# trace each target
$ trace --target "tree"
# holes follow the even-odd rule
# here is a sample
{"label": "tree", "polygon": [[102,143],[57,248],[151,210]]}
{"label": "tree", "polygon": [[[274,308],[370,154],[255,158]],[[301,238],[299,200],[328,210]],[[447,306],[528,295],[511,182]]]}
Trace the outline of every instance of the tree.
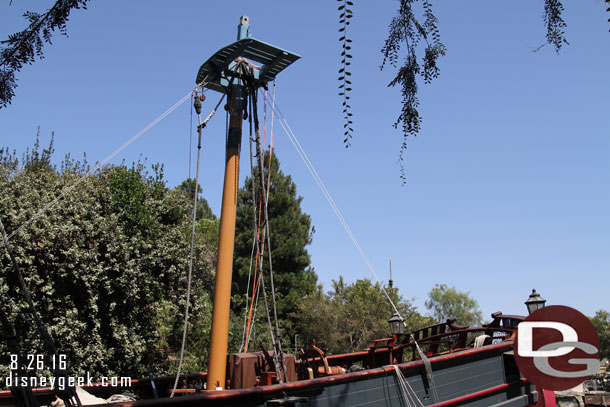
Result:
{"label": "tree", "polygon": [[449,287],[445,284],[436,284],[434,288],[429,293],[429,299],[425,302],[425,306],[432,312],[432,316],[439,322],[443,322],[450,318],[456,318],[459,324],[470,326],[481,324],[482,314],[480,309],[476,300],[471,298],[468,293],[459,292],[455,287]]}
{"label": "tree", "polygon": [[32,64],[36,57],[43,58],[42,50],[44,43],[51,43],[52,33],[57,29],[62,35],[67,35],[66,24],[72,9],[86,9],[87,0],[57,0],[51,9],[43,14],[28,11],[23,15],[29,22],[28,27],[22,31],[9,36],[7,40],[1,41],[8,46],[0,48],[0,84],[0,108],[8,106],[11,102],[16,86],[17,88],[15,73],[20,71],[24,64]]}
{"label": "tree", "polygon": [[[197,207],[196,220],[199,220],[203,218],[213,220],[217,219],[207,201],[204,197],[199,197],[197,203]],[[192,203],[195,186],[195,180],[190,178],[186,178],[177,189],[178,191],[186,196]],[[197,193],[201,195],[202,189],[199,184],[197,188]]]}
{"label": "tree", "polygon": [[[182,372],[206,371],[208,367],[212,309],[213,278],[215,274],[218,247],[219,227],[219,221],[213,213],[205,198],[199,197],[196,217],[193,268],[195,272],[191,288],[191,298],[187,332],[185,352]],[[178,367],[177,363],[182,342],[183,329],[184,325],[185,291],[181,290],[180,297],[170,298],[160,304],[157,322],[157,328],[160,334],[159,348],[167,350],[167,354],[173,356],[176,362],[170,366],[169,372],[175,374]],[[194,184],[194,180],[188,179],[174,190],[185,196],[187,202],[189,220],[192,216],[192,207]],[[191,242],[192,226],[190,222],[182,228],[184,240],[188,246]]]}
{"label": "tree", "polygon": [[[333,280],[333,290],[325,295],[320,285],[314,292],[303,298],[299,305],[298,320],[298,328],[304,342],[311,344],[312,340],[332,354],[351,352],[365,349],[371,340],[389,337],[388,319],[394,314],[394,310],[384,293],[379,283],[374,284],[368,279],[358,280],[351,284],[347,285],[341,275],[337,281]],[[399,295],[397,289],[384,288],[399,311],[405,319],[409,330],[414,330],[433,323],[431,319],[420,315],[410,301],[404,299]]]}
{"label": "tree", "polygon": [[598,334],[600,342],[600,358],[610,358],[610,312],[603,310],[598,310],[595,315],[591,320]]}
{"label": "tree", "polygon": [[[184,195],[165,187],[161,166],[153,166],[154,173],[150,176],[140,162],[130,167],[122,166],[107,167],[89,178],[10,241],[27,285],[34,298],[34,302],[61,353],[66,353],[71,374],[82,375],[88,372],[95,376],[125,375],[138,376],[144,374],[148,365],[159,374],[167,371],[167,364],[159,350],[161,334],[156,325],[160,304],[169,304],[168,314],[178,317],[183,314],[189,239],[185,238],[189,218],[188,201]],[[59,171],[51,162],[52,144],[40,153],[37,142],[35,149],[26,153],[22,163],[6,149],[0,149],[0,216],[8,232],[12,231],[33,215],[42,203],[48,202],[86,173],[87,165],[66,158]],[[0,281],[0,290],[4,294],[2,306],[10,312],[19,337],[23,339],[23,353],[42,353],[40,338],[27,322],[26,306],[22,300],[22,294],[3,272]],[[206,317],[205,298],[196,291],[192,299],[195,311]],[[211,269],[195,266],[195,281],[210,281]],[[3,271],[12,266],[6,250],[0,248],[0,263]]]}
{"label": "tree", "polygon": [[[306,247],[310,244],[314,231],[310,216],[302,212],[301,207],[302,197],[297,196],[296,186],[289,175],[285,175],[280,169],[280,163],[275,155],[270,158],[268,152],[265,156],[264,180],[268,179],[270,162],[270,183],[268,205],[272,262],[275,292],[277,300],[277,314],[285,331],[289,333],[293,331],[295,320],[292,316],[302,298],[316,289],[317,276],[310,265],[311,261]],[[261,196],[257,181],[260,176],[255,176],[254,186],[251,178],[247,177],[244,185],[240,190],[238,196],[234,264],[233,290],[234,296],[233,309],[241,315],[245,306],[244,296],[248,289],[249,272],[256,261],[253,255],[253,241],[255,233],[254,212],[263,213],[258,206],[254,207],[252,194],[253,188],[257,191],[257,197]],[[270,290],[269,271],[269,263],[267,259],[268,246],[265,240],[265,251],[263,269],[266,280],[265,287]],[[258,304],[263,307],[262,297]],[[257,166],[254,170],[256,175],[259,169]],[[259,315],[265,315],[261,309]],[[252,287],[248,290],[252,293]]]}

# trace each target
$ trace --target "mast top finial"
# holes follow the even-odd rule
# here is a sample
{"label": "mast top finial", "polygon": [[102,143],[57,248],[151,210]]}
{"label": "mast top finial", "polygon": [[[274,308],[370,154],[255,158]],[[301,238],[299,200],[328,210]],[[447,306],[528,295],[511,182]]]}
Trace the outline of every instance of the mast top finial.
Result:
{"label": "mast top finial", "polygon": [[238,32],[237,39],[238,41],[247,38],[251,38],[250,31],[249,19],[247,15],[242,15],[240,18],[240,23],[238,26]]}

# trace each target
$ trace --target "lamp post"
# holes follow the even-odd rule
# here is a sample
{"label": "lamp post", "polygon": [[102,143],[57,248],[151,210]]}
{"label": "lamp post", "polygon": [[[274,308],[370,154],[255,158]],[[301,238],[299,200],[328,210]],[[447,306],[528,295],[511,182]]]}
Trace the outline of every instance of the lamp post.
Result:
{"label": "lamp post", "polygon": [[[535,289],[532,289],[532,293],[530,294],[528,298],[525,302],[529,315],[536,311],[545,307],[546,300],[537,293]],[[539,397],[537,405],[539,407],[552,406],[556,406],[556,401],[555,396],[553,391],[547,390],[536,386]]]}
{"label": "lamp post", "polygon": [[390,365],[395,363],[394,359],[395,355],[394,354],[394,345],[398,343],[400,335],[404,334],[405,329],[405,325],[404,321],[396,311],[388,321],[390,327],[390,331],[392,335],[391,342],[387,342],[390,347]]}
{"label": "lamp post", "polygon": [[528,310],[528,314],[531,314],[537,310],[545,307],[546,300],[539,295],[534,288],[533,290],[532,288],[532,292],[529,296],[525,304]]}
{"label": "lamp post", "polygon": [[387,321],[390,325],[391,334],[394,336],[398,337],[403,334],[404,334],[405,326],[404,321],[397,312]]}

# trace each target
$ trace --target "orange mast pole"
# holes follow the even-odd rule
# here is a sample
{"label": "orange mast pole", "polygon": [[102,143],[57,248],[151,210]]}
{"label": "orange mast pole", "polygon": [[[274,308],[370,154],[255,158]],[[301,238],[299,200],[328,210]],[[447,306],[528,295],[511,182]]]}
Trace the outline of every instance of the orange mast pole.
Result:
{"label": "orange mast pole", "polygon": [[239,177],[239,158],[241,147],[242,125],[246,88],[241,84],[233,85],[229,105],[230,119],[226,150],[226,157],[219,240],[211,335],[210,356],[207,384],[207,390],[220,390],[225,388],[230,306],[233,258],[235,233],[236,211]]}

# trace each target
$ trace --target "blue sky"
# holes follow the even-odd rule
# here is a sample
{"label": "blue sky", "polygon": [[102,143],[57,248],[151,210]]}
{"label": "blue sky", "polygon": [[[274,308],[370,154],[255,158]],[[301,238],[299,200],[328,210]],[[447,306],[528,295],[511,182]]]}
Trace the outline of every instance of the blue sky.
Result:
{"label": "blue sky", "polygon": [[[68,38],[55,35],[52,46],[44,47],[45,58],[21,70],[13,104],[0,111],[0,144],[22,152],[34,142],[37,125],[45,142],[54,130],[57,160],[68,152],[79,158],[85,151],[90,162],[103,159],[191,90],[199,67],[212,53],[235,40],[240,15],[250,16],[252,36],[302,55],[301,59],[277,77],[277,103],[311,159],[379,275],[388,279],[388,261],[392,257],[395,285],[423,311],[425,298],[436,283],[446,283],[477,298],[486,318],[494,311],[524,314],[524,302],[534,286],[552,304],[570,305],[591,316],[598,309],[610,309],[609,291],[610,241],[610,145],[608,115],[610,48],[609,17],[601,0],[565,1],[568,45],[557,55],[549,45],[533,53],[544,41],[543,1],[520,0],[507,3],[481,1],[434,3],[442,38],[448,54],[440,60],[440,78],[419,88],[423,126],[419,137],[409,140],[405,159],[407,186],[400,185],[398,157],[402,134],[391,126],[400,112],[400,89],[387,87],[394,70],[379,71],[387,28],[398,2],[356,1],[350,33],[354,45],[352,106],[356,125],[351,149],[343,147],[341,103],[336,81],[340,60],[337,1],[125,2],[92,0],[87,10],[75,10],[68,25]],[[372,277],[277,122],[274,144],[284,172],[292,176],[303,199],[303,210],[311,215],[316,231],[310,250],[314,267],[326,289],[341,274],[349,281]],[[149,164],[163,162],[169,187],[188,177],[190,106],[187,102],[113,160],[113,164],[145,157]],[[224,153],[224,116],[219,114],[205,131],[200,182],[215,213],[219,214]],[[0,38],[22,29],[25,2],[1,5]],[[210,92],[202,110],[210,112],[219,96]],[[40,12],[52,6],[51,0],[27,3]],[[247,146],[244,142],[242,179],[247,173]]]}

